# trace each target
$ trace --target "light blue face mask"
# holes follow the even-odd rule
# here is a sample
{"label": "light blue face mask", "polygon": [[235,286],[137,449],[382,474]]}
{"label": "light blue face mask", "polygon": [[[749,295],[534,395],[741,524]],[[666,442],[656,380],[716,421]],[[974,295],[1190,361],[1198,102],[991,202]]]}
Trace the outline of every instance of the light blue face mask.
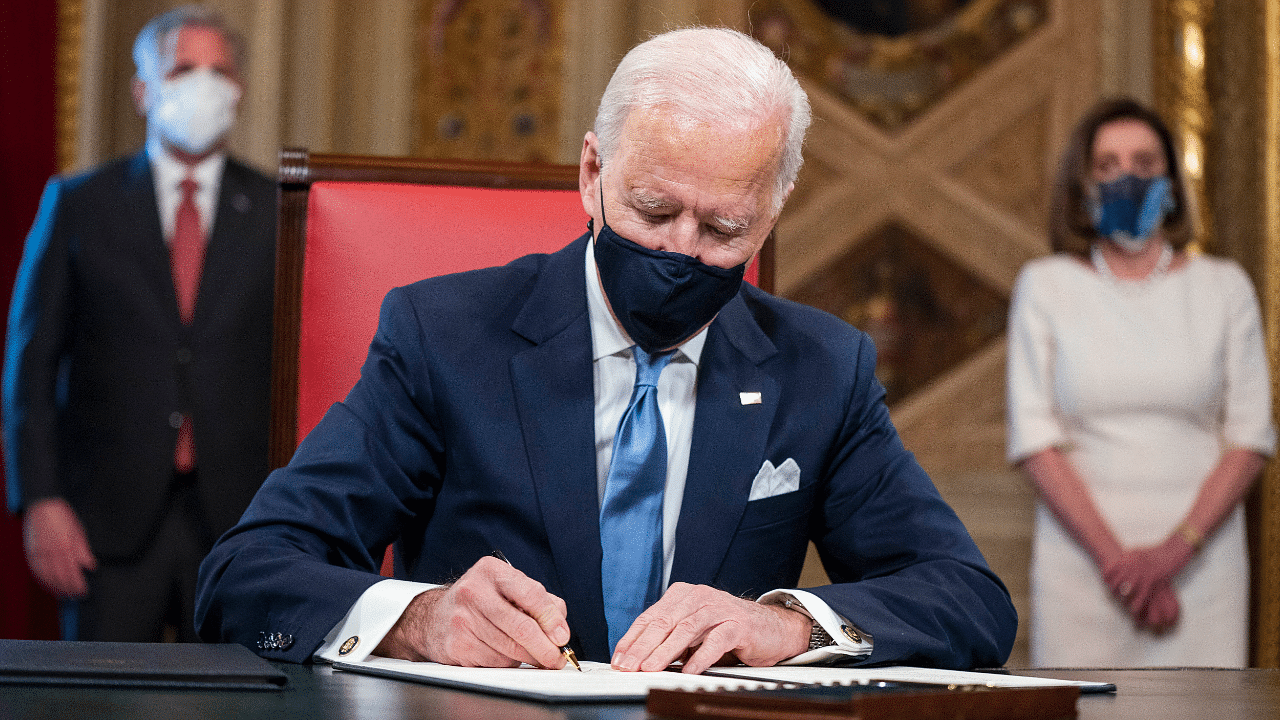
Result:
{"label": "light blue face mask", "polygon": [[1135,253],[1142,249],[1168,214],[1176,208],[1169,177],[1138,178],[1132,175],[1126,175],[1110,182],[1096,184],[1088,199],[1088,208],[1096,230],[1102,236],[1110,239],[1126,252]]}

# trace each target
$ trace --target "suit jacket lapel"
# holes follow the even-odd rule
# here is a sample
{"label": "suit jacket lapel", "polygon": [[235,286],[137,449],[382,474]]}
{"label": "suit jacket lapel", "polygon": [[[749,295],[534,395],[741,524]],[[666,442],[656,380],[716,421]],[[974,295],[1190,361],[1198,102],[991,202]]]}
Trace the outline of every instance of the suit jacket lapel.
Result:
{"label": "suit jacket lapel", "polygon": [[586,245],[585,236],[549,258],[512,329],[536,345],[511,358],[513,388],[532,475],[558,579],[559,591],[570,607],[569,624],[588,657],[607,657],[607,628],[603,612],[594,438],[594,392],[592,380],[592,346],[586,302],[583,257]]}
{"label": "suit jacket lapel", "polygon": [[241,167],[229,157],[225,163],[219,190],[214,218],[206,248],[198,295],[195,318],[197,324],[214,309],[207,305],[215,299],[229,296],[224,284],[239,281],[238,264],[251,254],[240,247],[247,239],[257,235],[246,230],[245,223],[253,207],[253,201],[247,192],[241,174]]}
{"label": "suit jacket lapel", "polygon": [[125,177],[122,189],[124,199],[116,210],[126,217],[124,227],[133,229],[132,235],[136,244],[134,255],[144,270],[144,281],[152,285],[158,302],[163,304],[161,312],[170,316],[175,326],[179,323],[176,296],[173,284],[168,248],[164,238],[154,180],[146,153],[141,151],[125,165]]}
{"label": "suit jacket lapel", "polygon": [[[710,328],[699,366],[696,408],[688,471],[676,537],[675,556],[670,580],[699,584],[713,584],[746,506],[751,483],[765,459],[769,429],[778,405],[779,388],[773,378],[760,370],[759,364],[776,352],[773,344],[756,324],[740,294],[724,307]],[[744,404],[740,393],[760,392],[760,404]]]}

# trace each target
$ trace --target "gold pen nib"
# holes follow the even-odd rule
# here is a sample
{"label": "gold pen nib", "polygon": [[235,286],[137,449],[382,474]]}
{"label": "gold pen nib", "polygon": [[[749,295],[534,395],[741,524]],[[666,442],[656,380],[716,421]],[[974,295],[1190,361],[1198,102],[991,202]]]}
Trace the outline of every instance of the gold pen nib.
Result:
{"label": "gold pen nib", "polygon": [[583,671],[579,663],[573,650],[565,646],[561,648],[563,654],[567,661],[573,665],[579,672],[583,672]]}

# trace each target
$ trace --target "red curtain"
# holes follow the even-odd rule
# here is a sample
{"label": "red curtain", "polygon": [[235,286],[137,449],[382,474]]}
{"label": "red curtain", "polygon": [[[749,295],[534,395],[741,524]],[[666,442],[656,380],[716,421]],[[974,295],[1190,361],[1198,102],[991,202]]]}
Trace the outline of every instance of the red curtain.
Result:
{"label": "red curtain", "polygon": [[[34,219],[43,185],[56,168],[55,139],[55,56],[57,4],[54,0],[0,3],[0,305],[7,320],[12,287],[27,230]],[[22,550],[20,521],[6,512],[0,510],[0,638],[54,639],[58,637],[56,602],[36,586],[27,569]],[[3,473],[0,469],[0,499],[3,495]]]}

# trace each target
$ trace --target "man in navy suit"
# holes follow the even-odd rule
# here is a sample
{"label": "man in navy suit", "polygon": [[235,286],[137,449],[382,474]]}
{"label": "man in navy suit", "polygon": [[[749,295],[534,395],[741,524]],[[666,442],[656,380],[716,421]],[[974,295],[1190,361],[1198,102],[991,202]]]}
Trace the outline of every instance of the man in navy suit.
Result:
{"label": "man in navy suit", "polygon": [[147,148],[137,155],[110,162],[81,176],[51,179],[27,241],[11,307],[4,370],[4,441],[10,509],[22,512],[27,560],[37,579],[78,613],[78,626],[64,627],[64,636],[91,640],[160,641],[168,625],[180,640],[194,641],[193,609],[197,566],[218,535],[234,524],[266,476],[276,200],[274,182],[226,155],[224,143],[241,95],[239,41],[216,13],[186,6],[156,17],[140,33],[135,44],[134,100],[147,121]]}
{"label": "man in navy suit", "polygon": [[[887,415],[869,338],[838,319],[741,284],[743,269],[761,248],[794,184],[809,116],[808,99],[786,66],[752,38],[723,28],[665,33],[632,49],[612,77],[580,156],[580,191],[592,230],[557,253],[524,257],[502,267],[426,280],[388,293],[360,381],[301,444],[291,463],[271,476],[236,527],[221,539],[202,566],[197,620],[204,640],[241,642],[276,660],[357,659],[374,654],[463,665],[564,667],[559,645],[624,670],[658,670],[683,657],[685,672],[699,672],[728,655],[751,665],[823,661],[911,663],[955,667],[1000,665],[1012,646],[1017,619],[1004,585],[992,574],[965,529],[900,441]],[[795,589],[809,540],[815,541],[833,584],[804,591]],[[663,464],[657,488],[630,505],[620,500],[643,474],[655,454]],[[655,415],[640,397],[657,399],[660,432],[637,433],[626,418]],[[396,541],[397,578],[376,576],[381,549]],[[634,527],[620,522],[643,504],[648,515]]]}

